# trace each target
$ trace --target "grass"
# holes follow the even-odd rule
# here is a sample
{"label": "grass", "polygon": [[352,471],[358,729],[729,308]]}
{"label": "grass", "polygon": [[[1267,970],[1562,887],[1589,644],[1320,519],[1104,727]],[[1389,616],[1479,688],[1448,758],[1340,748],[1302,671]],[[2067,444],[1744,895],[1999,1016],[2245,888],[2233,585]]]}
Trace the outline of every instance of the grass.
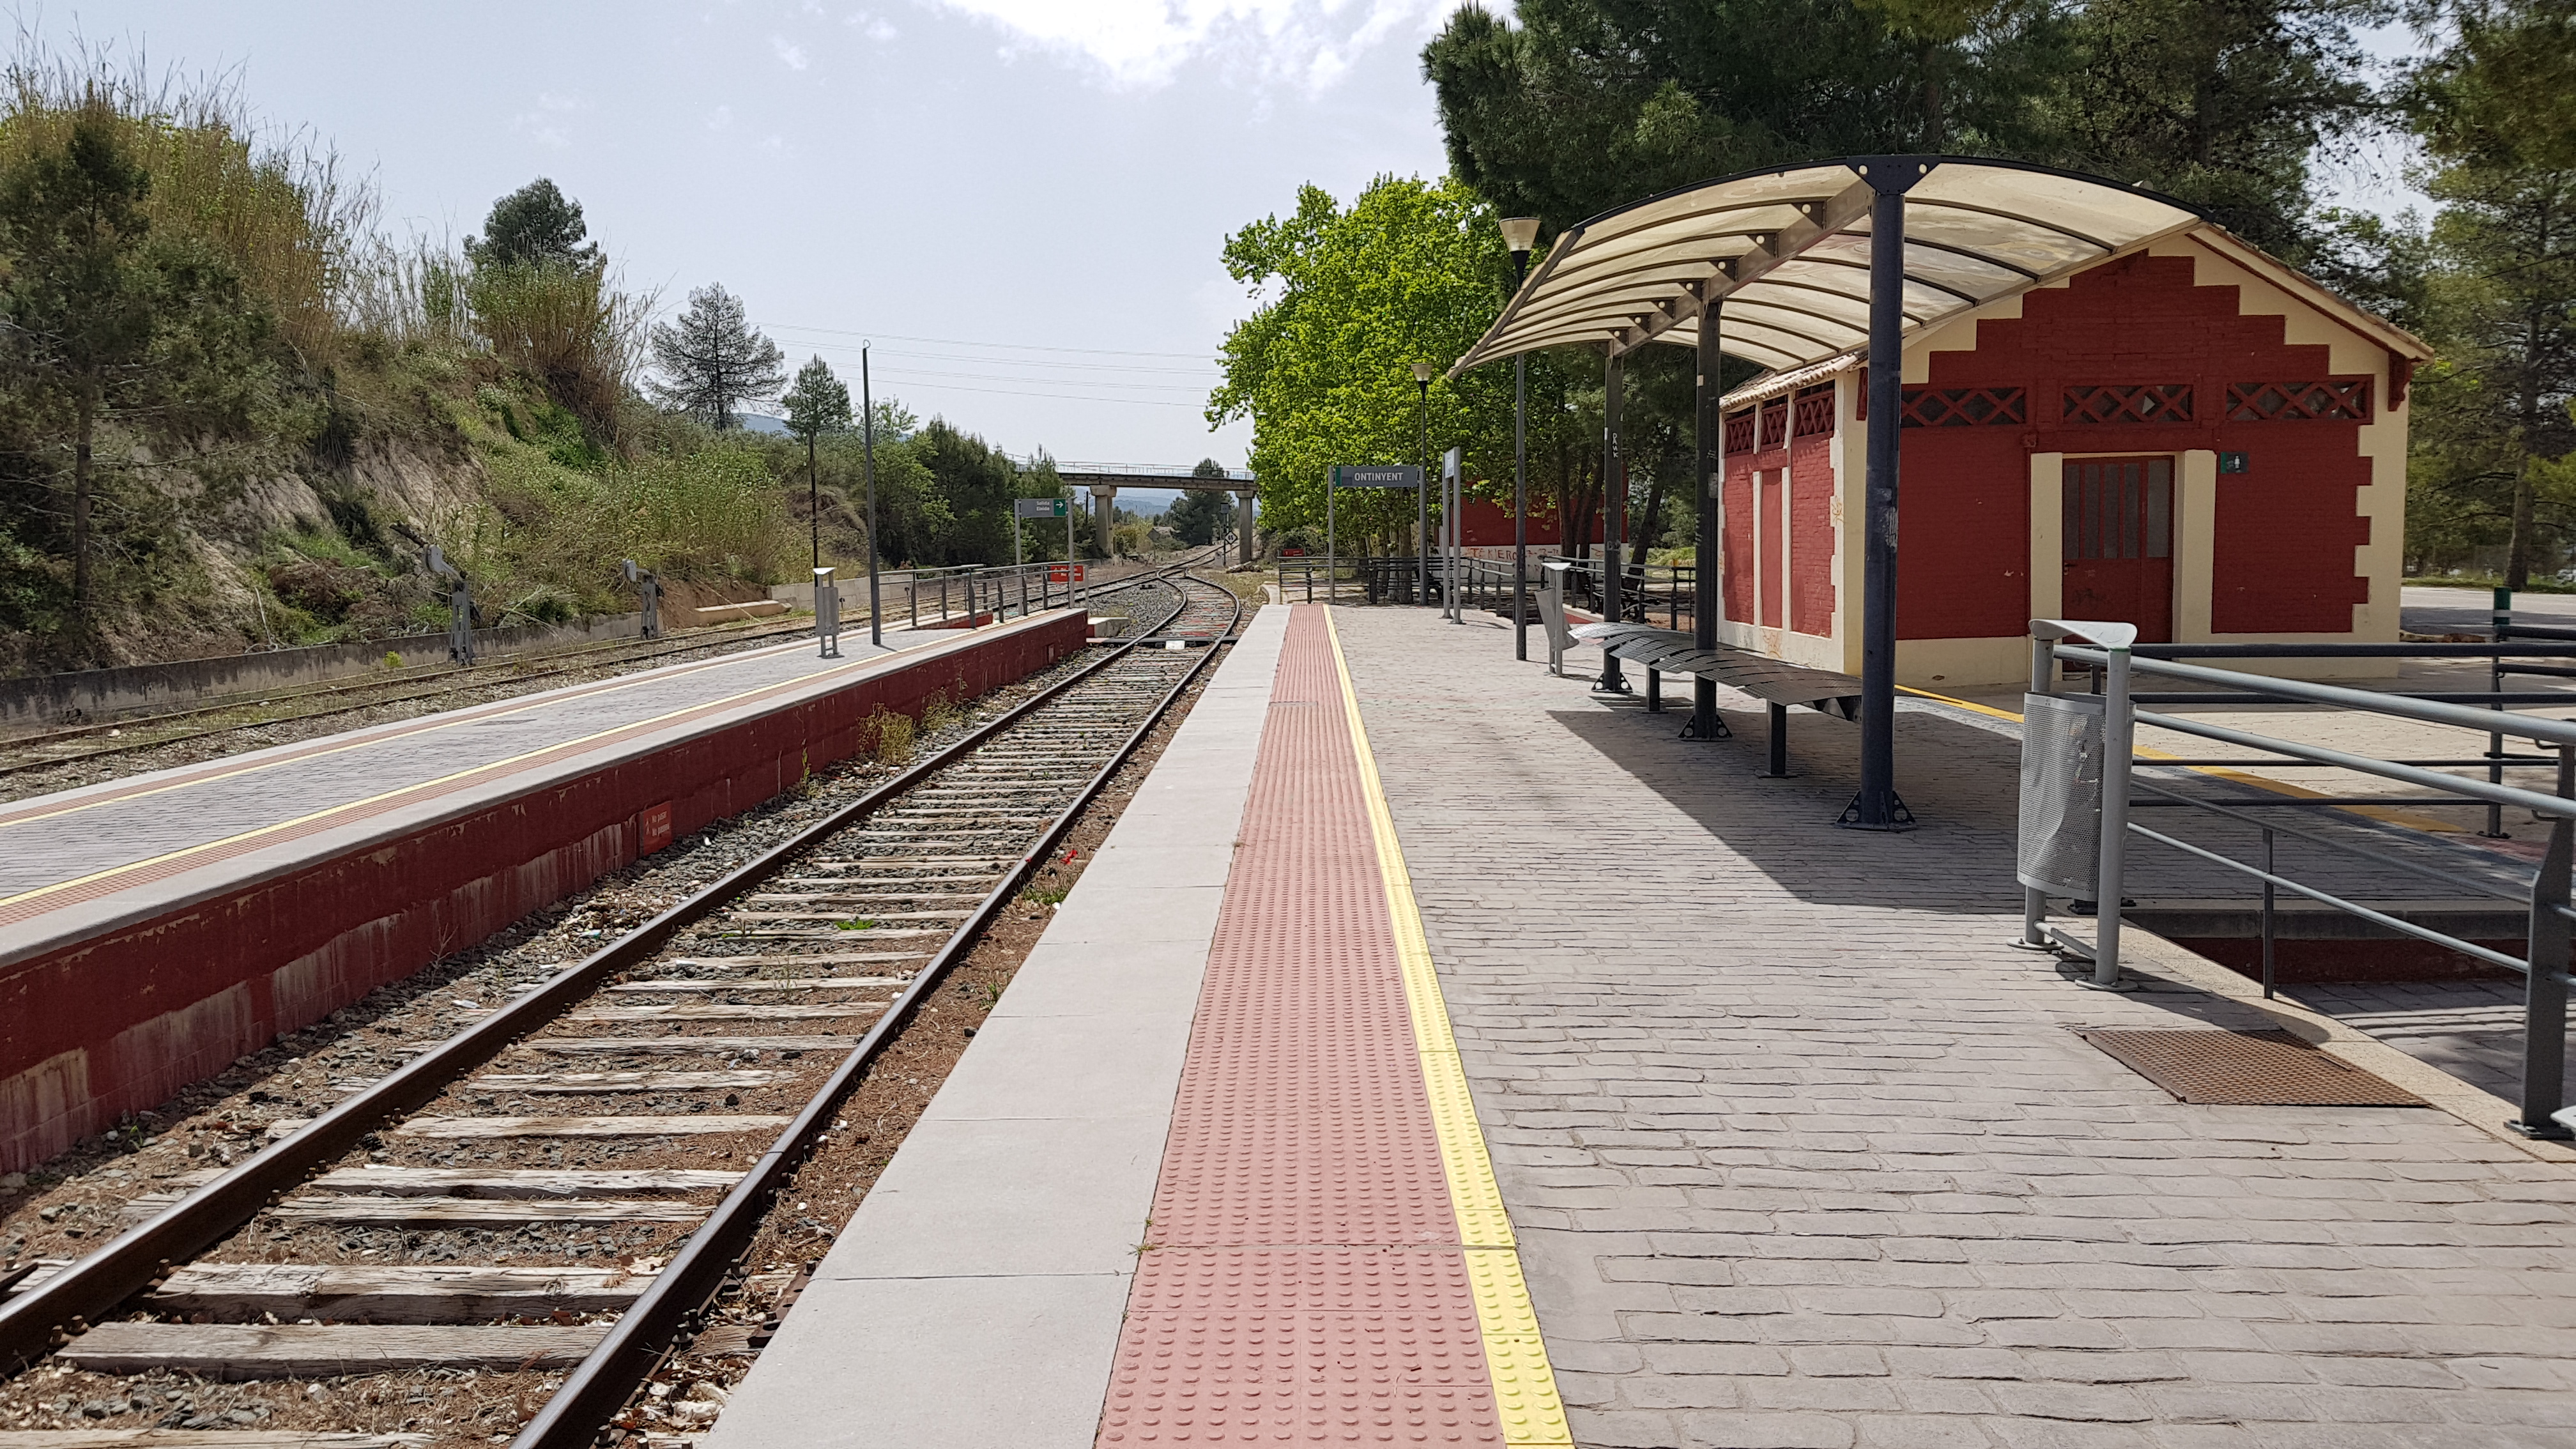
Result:
{"label": "grass", "polygon": [[[2429,587],[2471,589],[2487,591],[2503,587],[2503,579],[2494,575],[2411,576],[2400,580],[2403,587]],[[2518,592],[2538,594],[2576,594],[2576,581],[2534,577]]]}

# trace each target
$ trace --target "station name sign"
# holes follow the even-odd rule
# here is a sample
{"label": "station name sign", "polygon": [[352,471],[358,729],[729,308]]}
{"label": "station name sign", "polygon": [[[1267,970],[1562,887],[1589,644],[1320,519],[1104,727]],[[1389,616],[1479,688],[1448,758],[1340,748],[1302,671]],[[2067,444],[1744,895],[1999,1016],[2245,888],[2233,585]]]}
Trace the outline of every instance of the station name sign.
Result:
{"label": "station name sign", "polygon": [[1015,500],[1015,516],[1022,519],[1055,518],[1065,518],[1068,512],[1067,500],[1060,498],[1025,498]]}
{"label": "station name sign", "polygon": [[1419,490],[1423,485],[1423,470],[1417,465],[1336,465],[1331,469],[1330,486],[1339,489],[1367,488]]}

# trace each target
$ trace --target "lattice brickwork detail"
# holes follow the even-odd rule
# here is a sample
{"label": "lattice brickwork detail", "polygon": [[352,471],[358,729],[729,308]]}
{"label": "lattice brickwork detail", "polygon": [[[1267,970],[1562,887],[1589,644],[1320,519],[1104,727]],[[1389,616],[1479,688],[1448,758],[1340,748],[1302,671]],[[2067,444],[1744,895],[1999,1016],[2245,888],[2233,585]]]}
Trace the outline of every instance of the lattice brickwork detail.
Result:
{"label": "lattice brickwork detail", "polygon": [[2370,416],[2370,383],[2368,379],[2229,383],[2226,419],[2232,421],[2329,420],[2367,422]]}
{"label": "lattice brickwork detail", "polygon": [[2187,382],[2166,384],[2071,386],[2064,389],[2062,413],[2066,423],[2158,424],[2187,423],[2193,421],[2193,386]]}
{"label": "lattice brickwork detail", "polygon": [[1830,434],[1834,429],[1835,388],[1833,384],[1827,383],[1802,390],[1794,399],[1792,409],[1791,436],[1801,438]]}
{"label": "lattice brickwork detail", "polygon": [[1902,422],[1903,427],[1948,427],[2027,423],[2027,390],[2019,387],[1927,388],[1905,389]]}

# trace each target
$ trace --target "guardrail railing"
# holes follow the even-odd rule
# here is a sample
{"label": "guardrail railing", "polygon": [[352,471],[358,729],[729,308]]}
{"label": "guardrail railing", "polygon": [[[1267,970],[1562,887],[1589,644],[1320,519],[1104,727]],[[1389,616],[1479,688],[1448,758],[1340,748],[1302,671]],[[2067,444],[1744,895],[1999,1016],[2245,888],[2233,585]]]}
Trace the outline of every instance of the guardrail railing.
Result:
{"label": "guardrail railing", "polygon": [[[2564,668],[2515,662],[2539,659],[2576,660],[2576,642],[2496,640],[2486,644],[2140,645],[2128,623],[2034,619],[2030,694],[2025,696],[2018,875],[2026,893],[2022,944],[2090,961],[2092,986],[2120,986],[2123,890],[2134,843],[2169,850],[2259,883],[2263,905],[2262,977],[2266,996],[2273,994],[2273,913],[2282,891],[2522,975],[2525,989],[2521,1115],[2506,1125],[2528,1137],[2566,1139],[2565,1064],[2571,932],[2571,866],[2576,866],[2576,722],[2501,713],[2510,704],[2576,705],[2569,691],[2399,693],[2272,677],[2186,662],[2190,659],[2450,658],[2487,660],[2497,673],[2560,674]],[[2509,890],[2466,871],[2452,872],[2274,814],[2355,806],[2429,809],[2527,810],[2550,823],[2549,843],[2526,889]],[[2525,951],[2519,958],[2377,909],[2279,870],[2274,846],[2281,836],[2525,907]],[[2349,711],[2490,736],[2488,751],[2468,758],[2381,759],[2145,707],[2250,703]],[[2428,793],[2208,799],[2134,776],[2138,767],[2326,768],[2358,772]],[[2260,864],[2134,821],[2133,810],[2190,811],[2244,829]],[[2254,754],[2204,759],[2135,758],[2134,734],[2141,723]],[[2052,898],[2094,908],[2094,939],[2085,941],[2047,923]],[[2062,665],[2076,665],[2091,677],[2089,693],[2060,691]],[[2503,783],[2506,771],[2547,771],[2548,791]],[[2512,754],[2502,747],[2506,737],[2530,740],[2545,753]],[[2139,691],[2140,676],[2174,682],[2177,690]],[[2487,780],[2439,773],[2442,768],[2483,768]]]}

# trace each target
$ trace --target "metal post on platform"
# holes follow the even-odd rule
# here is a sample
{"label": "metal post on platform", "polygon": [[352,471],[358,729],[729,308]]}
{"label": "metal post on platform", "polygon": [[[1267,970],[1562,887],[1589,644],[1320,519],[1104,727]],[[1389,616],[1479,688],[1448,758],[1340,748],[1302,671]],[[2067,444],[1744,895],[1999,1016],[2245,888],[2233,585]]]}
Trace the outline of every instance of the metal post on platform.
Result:
{"label": "metal post on platform", "polygon": [[2263,881],[2260,926],[2260,964],[2263,993],[2266,1000],[2275,998],[2276,885],[2269,877],[2275,874],[2275,831],[2267,826],[2261,830],[2262,869],[2267,878]]}
{"label": "metal post on platform", "polygon": [[2124,899],[2126,833],[2134,741],[2134,722],[2130,705],[2132,653],[2127,643],[2107,647],[2109,663],[2105,676],[2102,787],[2095,901],[2097,926],[2093,986],[2116,989],[2120,984],[2120,942]]}
{"label": "metal post on platform", "polygon": [[813,568],[816,629],[820,658],[829,659],[841,657],[838,639],[840,628],[837,589],[834,579],[835,570],[830,567]]}
{"label": "metal post on platform", "polygon": [[[1696,355],[1694,476],[1698,482],[1697,499],[1698,536],[1694,552],[1693,645],[1705,652],[1716,650],[1721,599],[1714,585],[1719,575],[1722,484],[1724,472],[1723,397],[1721,370],[1722,279],[1713,279],[1704,285]],[[1681,737],[1707,742],[1730,734],[1717,709],[1715,679],[1694,674],[1692,716]]]}
{"label": "metal post on platform", "polygon": [[[2550,840],[2533,885],[2528,929],[2521,1116],[2506,1125],[2524,1137],[2565,1141],[2576,1134],[2564,1120],[2568,989],[2571,966],[2571,925],[2567,915],[2571,892],[2571,867],[2576,867],[2576,822],[2560,815],[2551,821]],[[2559,745],[2556,795],[2576,798],[2576,748]]]}
{"label": "metal post on platform", "polygon": [[[1602,484],[1603,510],[1605,518],[1601,593],[1604,623],[1617,624],[1625,619],[1621,599],[1621,552],[1625,523],[1625,485],[1620,433],[1623,392],[1623,364],[1614,346],[1606,350]],[[1602,670],[1595,687],[1598,692],[1627,693],[1630,689],[1617,656],[1605,647]]]}
{"label": "metal post on platform", "polygon": [[1433,577],[1431,562],[1432,538],[1428,521],[1427,496],[1431,461],[1427,428],[1427,394],[1435,369],[1429,362],[1415,362],[1410,366],[1418,388],[1418,458],[1423,468],[1425,487],[1417,489],[1417,602],[1428,603]]}
{"label": "metal post on platform", "polygon": [[1903,361],[1905,194],[1929,169],[1930,163],[1909,158],[1877,157],[1856,165],[1874,191],[1870,236],[1870,291],[1865,506],[1862,534],[1864,569],[1859,791],[1836,823],[1861,830],[1902,830],[1915,823],[1895,789],[1893,759],[1898,545],[1898,493]]}
{"label": "metal post on platform", "polygon": [[863,342],[862,361],[863,464],[867,515],[868,567],[871,644],[882,648],[882,613],[879,584],[878,520],[873,463],[873,415],[868,346]]}
{"label": "metal post on platform", "polygon": [[[2505,673],[2502,649],[2509,636],[2511,625],[2512,589],[2497,586],[2492,593],[2492,637],[2497,650],[2491,661],[2490,693],[2501,693]],[[2490,732],[2487,756],[2499,762],[2488,766],[2489,783],[2501,785],[2505,776],[2501,760],[2505,752],[2505,736],[2500,732]],[[2486,828],[2481,833],[2484,839],[2508,838],[2508,832],[2503,829],[2501,804],[2490,804],[2487,809]]]}
{"label": "metal post on platform", "polygon": [[[1530,607],[1527,550],[1527,408],[1526,353],[1514,354],[1514,563],[1513,612],[1516,660],[1528,660],[1526,633]],[[1498,224],[1513,264],[1511,301],[1516,299],[1526,283],[1528,263],[1541,223],[1537,217],[1501,218]]]}
{"label": "metal post on platform", "polygon": [[[1336,501],[1339,467],[1335,465],[1327,471],[1327,518],[1326,603],[1328,607],[1335,601],[1337,594],[1337,540]],[[1313,592],[1309,583],[1309,596]]]}

